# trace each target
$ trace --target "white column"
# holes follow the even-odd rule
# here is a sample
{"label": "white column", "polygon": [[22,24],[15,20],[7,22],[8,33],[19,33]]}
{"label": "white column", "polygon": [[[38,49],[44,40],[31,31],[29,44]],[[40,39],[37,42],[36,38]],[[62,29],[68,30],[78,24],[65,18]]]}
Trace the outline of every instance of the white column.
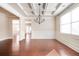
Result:
{"label": "white column", "polygon": [[25,31],[26,35],[25,37],[26,41],[26,48],[29,48],[31,37],[31,21],[26,21],[26,27],[25,25],[26,29],[26,33]]}
{"label": "white column", "polygon": [[20,18],[20,40],[21,42],[24,38],[25,40],[25,19],[27,18]]}
{"label": "white column", "polygon": [[[13,27],[13,33],[12,34],[13,34],[12,51],[13,51],[13,55],[17,55],[19,53],[19,26],[18,26],[18,30],[16,30],[16,32],[14,32],[14,29],[16,29],[16,27],[15,28]],[[16,20],[14,23],[11,24],[14,26],[15,25],[16,26],[15,24],[19,25],[19,20]],[[14,23],[16,23],[14,24]]]}

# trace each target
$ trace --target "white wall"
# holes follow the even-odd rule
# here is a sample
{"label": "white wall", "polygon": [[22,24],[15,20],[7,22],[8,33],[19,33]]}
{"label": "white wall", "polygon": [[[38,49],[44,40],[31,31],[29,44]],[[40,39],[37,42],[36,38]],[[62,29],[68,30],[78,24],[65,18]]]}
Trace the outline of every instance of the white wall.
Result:
{"label": "white wall", "polygon": [[69,11],[71,11],[71,9],[73,9],[75,7],[79,6],[79,5],[74,5],[70,8],[69,8],[63,12],[63,13],[56,17],[56,39],[66,45],[71,48],[75,51],[79,53],[79,36],[77,36],[69,34],[60,33],[60,17],[64,14]]}
{"label": "white wall", "polygon": [[0,12],[0,41],[6,39],[10,38],[11,36],[9,29],[10,30],[9,24],[10,26],[11,24],[9,22],[9,21],[6,15],[5,14]]}
{"label": "white wall", "polygon": [[53,17],[46,17],[45,22],[44,22],[40,24],[39,24],[35,22],[34,21],[33,19],[32,21],[32,25],[31,23],[32,27],[32,39],[55,39],[55,18]]}

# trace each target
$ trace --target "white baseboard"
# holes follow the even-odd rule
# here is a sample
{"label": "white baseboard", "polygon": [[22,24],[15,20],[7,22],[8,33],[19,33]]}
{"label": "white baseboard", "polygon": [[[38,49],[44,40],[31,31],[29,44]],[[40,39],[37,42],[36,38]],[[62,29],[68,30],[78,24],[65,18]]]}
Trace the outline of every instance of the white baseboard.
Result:
{"label": "white baseboard", "polygon": [[79,53],[79,48],[75,46],[70,43],[69,43],[64,40],[64,41],[59,39],[55,39],[69,47],[73,50]]}
{"label": "white baseboard", "polygon": [[6,37],[4,38],[0,38],[0,42],[1,41],[8,39],[12,39],[12,37]]}

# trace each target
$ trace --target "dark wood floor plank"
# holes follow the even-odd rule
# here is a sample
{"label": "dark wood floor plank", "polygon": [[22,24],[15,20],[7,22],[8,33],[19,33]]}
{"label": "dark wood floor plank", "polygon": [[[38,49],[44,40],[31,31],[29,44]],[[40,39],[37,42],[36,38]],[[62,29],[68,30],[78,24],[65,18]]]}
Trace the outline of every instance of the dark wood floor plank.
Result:
{"label": "dark wood floor plank", "polygon": [[25,44],[25,40],[22,40],[20,43],[20,55],[31,56],[44,56],[48,54],[48,53],[54,49],[56,50],[59,55],[63,55],[70,56],[68,55],[73,56],[79,56],[79,53],[78,53],[74,51],[68,47],[61,43],[56,40],[50,39],[45,39],[47,40],[43,39],[42,40],[40,39],[36,39],[38,40],[35,39],[31,40],[31,41],[29,45],[29,48],[28,49],[24,48],[28,46]]}
{"label": "dark wood floor plank", "polygon": [[56,51],[59,56],[79,56],[79,53],[76,52],[70,48],[56,40],[50,39],[32,39],[30,42],[28,48],[25,41],[25,40],[20,41],[20,45],[19,50],[14,52],[13,50],[12,52],[12,40],[10,39],[6,39],[8,40],[0,41],[0,56],[47,56],[47,54],[54,50],[55,50],[55,53]]}

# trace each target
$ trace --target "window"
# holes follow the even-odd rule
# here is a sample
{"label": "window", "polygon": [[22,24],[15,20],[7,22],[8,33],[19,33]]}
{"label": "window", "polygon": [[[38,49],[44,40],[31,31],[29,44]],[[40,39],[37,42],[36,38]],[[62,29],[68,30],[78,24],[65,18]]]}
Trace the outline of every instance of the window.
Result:
{"label": "window", "polygon": [[72,22],[74,22],[79,21],[79,7],[75,8],[72,12]]}
{"label": "window", "polygon": [[75,8],[72,12],[72,34],[77,35],[79,35],[79,7]]}
{"label": "window", "polygon": [[61,17],[60,22],[60,32],[63,33],[71,33],[71,13],[70,12]]}
{"label": "window", "polygon": [[61,20],[60,24],[67,24],[71,22],[71,13],[69,13],[65,14],[65,15],[61,17],[60,22]]}
{"label": "window", "polygon": [[72,23],[72,34],[79,35],[79,22],[75,22],[77,23]]}
{"label": "window", "polygon": [[62,16],[60,19],[60,32],[63,33],[71,34],[75,35],[79,35],[79,15],[78,17],[79,13],[79,7],[76,8]]}
{"label": "window", "polygon": [[62,33],[71,33],[71,29],[70,26],[72,25],[69,24],[65,24],[67,25],[62,25],[60,29]]}

